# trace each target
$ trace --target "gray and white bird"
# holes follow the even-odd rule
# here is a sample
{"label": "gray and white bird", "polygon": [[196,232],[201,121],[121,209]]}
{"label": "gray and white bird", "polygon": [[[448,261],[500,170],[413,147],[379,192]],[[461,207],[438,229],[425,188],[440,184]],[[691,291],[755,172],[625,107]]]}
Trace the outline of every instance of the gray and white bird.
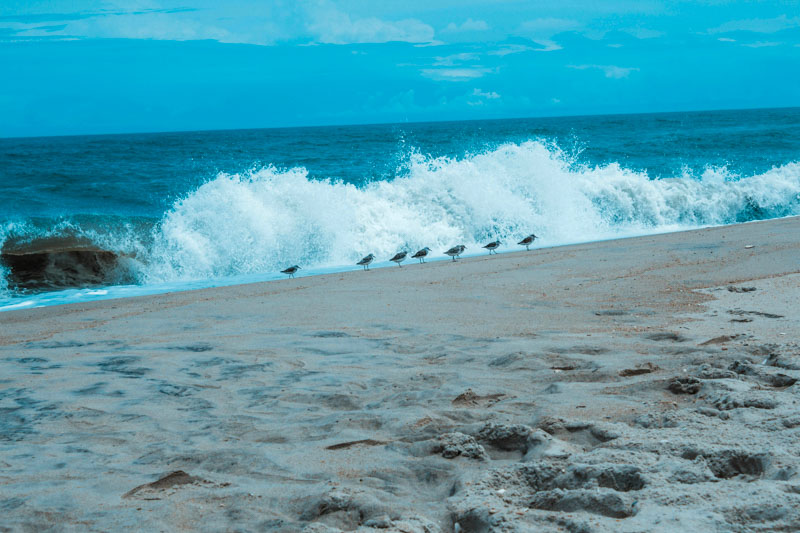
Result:
{"label": "gray and white bird", "polygon": [[456,261],[457,257],[463,253],[466,248],[466,246],[460,244],[451,248],[444,252],[446,256],[447,255],[452,257],[454,262]]}
{"label": "gray and white bird", "polygon": [[292,278],[294,278],[294,274],[301,268],[297,265],[293,265],[293,266],[286,268],[280,272],[288,275]]}
{"label": "gray and white bird", "polygon": [[406,259],[408,252],[406,251],[401,251],[403,252],[399,252],[393,256],[393,257],[389,260],[398,264],[398,266],[402,266],[401,263]]}
{"label": "gray and white bird", "polygon": [[369,270],[369,265],[373,262],[374,258],[374,254],[371,253],[363,258],[356,264],[364,267],[364,270]]}
{"label": "gray and white bird", "polygon": [[483,247],[483,248],[488,250],[490,255],[494,252],[496,255],[496,249],[502,244],[501,241],[497,240],[492,242],[491,242],[484,246]]}
{"label": "gray and white bird", "polygon": [[535,236],[537,235],[531,234],[520,241],[520,242],[517,244],[526,246],[526,249],[529,250],[529,246],[539,237]]}
{"label": "gray and white bird", "polygon": [[418,259],[420,263],[424,263],[425,261],[424,259],[428,254],[431,250],[427,247],[424,247],[424,248],[418,251],[412,255],[412,258],[414,258]]}

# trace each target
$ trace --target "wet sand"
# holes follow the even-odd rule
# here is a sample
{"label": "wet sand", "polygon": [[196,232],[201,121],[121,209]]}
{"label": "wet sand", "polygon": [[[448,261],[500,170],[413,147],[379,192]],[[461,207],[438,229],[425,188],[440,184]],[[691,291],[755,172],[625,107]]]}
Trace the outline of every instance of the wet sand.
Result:
{"label": "wet sand", "polygon": [[790,531],[800,523],[800,320],[800,218],[790,218],[721,228],[464,259],[205,290],[3,313],[0,321],[0,530],[57,530],[352,531]]}

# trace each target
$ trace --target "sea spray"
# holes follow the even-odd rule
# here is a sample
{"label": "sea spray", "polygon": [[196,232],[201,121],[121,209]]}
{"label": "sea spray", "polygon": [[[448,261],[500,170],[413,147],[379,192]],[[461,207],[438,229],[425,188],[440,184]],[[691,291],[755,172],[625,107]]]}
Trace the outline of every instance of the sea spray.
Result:
{"label": "sea spray", "polygon": [[339,181],[310,179],[305,168],[279,169],[271,166],[243,174],[221,174],[174,204],[157,227],[145,276],[149,282],[212,277],[278,270],[291,263],[316,267],[348,265],[369,252],[387,258],[399,250],[430,246],[435,253],[461,242],[473,250],[495,237],[509,244],[534,231],[547,246],[800,214],[800,164],[790,163],[744,179],[723,169],[706,169],[701,175],[653,180],[646,173],[625,169],[616,163],[603,166],[580,165],[552,144],[533,141],[505,144],[493,150],[460,158],[431,158],[413,153],[402,175],[392,180],[370,182],[360,187]]}
{"label": "sea spray", "polygon": [[270,167],[244,175],[221,175],[178,202],[167,214],[159,227],[149,279],[159,280],[230,275],[262,270],[274,270],[283,265],[296,263],[313,266],[346,265],[371,252],[380,257],[393,255],[397,250],[427,247],[444,250],[459,241],[473,247],[489,237],[512,238],[535,228],[563,240],[571,230],[558,228],[549,220],[551,210],[580,221],[583,227],[594,229],[582,239],[602,237],[610,230],[596,231],[601,219],[591,219],[591,203],[579,194],[564,195],[569,184],[558,185],[558,181],[573,178],[561,153],[538,142],[505,146],[496,150],[460,159],[434,158],[413,155],[404,175],[393,180],[372,182],[360,187],[340,182],[309,179],[305,168],[282,170]]}

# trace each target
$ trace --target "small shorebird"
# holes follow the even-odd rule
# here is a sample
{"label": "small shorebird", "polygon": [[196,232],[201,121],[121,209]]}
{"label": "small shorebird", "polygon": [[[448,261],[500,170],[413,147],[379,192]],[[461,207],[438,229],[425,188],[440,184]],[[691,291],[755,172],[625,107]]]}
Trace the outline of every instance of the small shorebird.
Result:
{"label": "small shorebird", "polygon": [[417,258],[421,264],[425,262],[424,258],[428,255],[428,254],[431,250],[427,247],[425,247],[414,254],[413,253],[412,258]]}
{"label": "small shorebird", "polygon": [[489,243],[487,245],[483,246],[483,248],[488,250],[490,255],[491,255],[493,251],[496,255],[496,249],[502,244],[501,241],[497,240]]}
{"label": "small shorebird", "polygon": [[390,260],[391,261],[397,263],[400,267],[402,262],[406,259],[408,252],[404,251],[400,252],[399,252],[393,256]]}
{"label": "small shorebird", "polygon": [[538,238],[535,234],[531,234],[520,241],[520,242],[517,244],[526,246],[526,249],[529,250],[529,246],[534,242],[534,240]]}
{"label": "small shorebird", "polygon": [[369,265],[373,262],[374,258],[374,254],[371,253],[363,258],[356,264],[364,267],[364,271],[369,269]]}
{"label": "small shorebird", "polygon": [[280,272],[288,275],[292,278],[294,278],[294,274],[301,268],[297,265],[292,265],[294,266],[289,267],[284,270]]}
{"label": "small shorebird", "polygon": [[462,245],[458,245],[451,248],[444,252],[446,256],[447,255],[452,257],[455,263],[457,257],[463,253],[466,247],[466,246]]}

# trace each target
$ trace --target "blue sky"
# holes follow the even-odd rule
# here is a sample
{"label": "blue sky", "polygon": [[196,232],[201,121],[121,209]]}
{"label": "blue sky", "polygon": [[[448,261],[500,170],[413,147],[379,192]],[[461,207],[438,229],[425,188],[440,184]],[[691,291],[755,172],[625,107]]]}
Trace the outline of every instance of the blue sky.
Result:
{"label": "blue sky", "polygon": [[369,1],[365,0],[227,0],[143,0],[123,1],[79,0],[2,0],[0,10],[0,136],[20,136],[265,127],[713,109],[800,106],[800,1],[753,1],[561,0],[557,2],[452,0]]}

